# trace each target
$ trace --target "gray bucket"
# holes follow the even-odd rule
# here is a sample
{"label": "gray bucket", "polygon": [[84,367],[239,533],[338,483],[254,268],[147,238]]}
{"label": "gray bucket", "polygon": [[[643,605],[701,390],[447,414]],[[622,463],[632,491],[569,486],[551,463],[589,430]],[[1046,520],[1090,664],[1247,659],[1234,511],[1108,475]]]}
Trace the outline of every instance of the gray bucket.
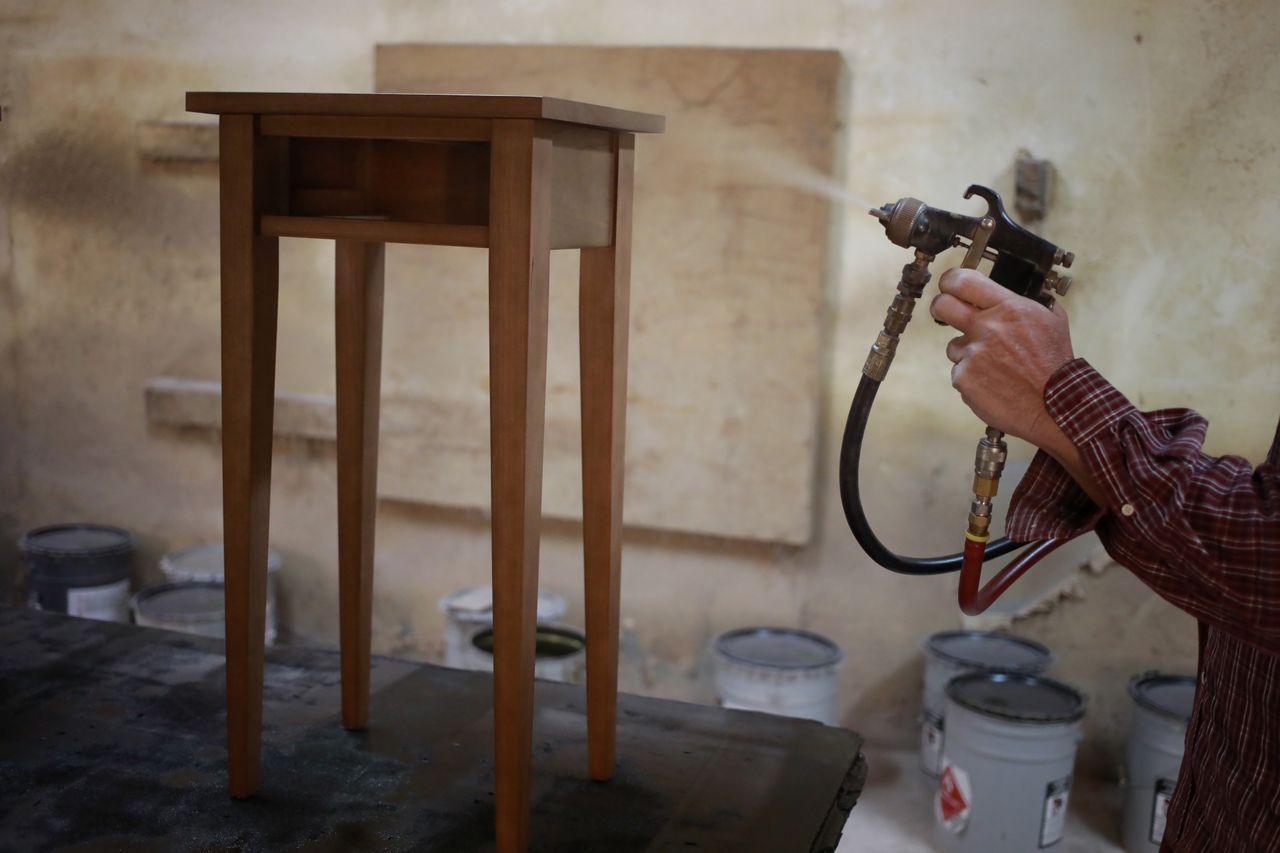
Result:
{"label": "gray bucket", "polygon": [[128,531],[114,527],[89,524],[67,524],[38,528],[26,533],[18,542],[27,567],[31,604],[38,609],[107,621],[127,622],[130,580],[135,548],[134,538]]}
{"label": "gray bucket", "polygon": [[716,699],[725,708],[759,711],[785,716],[817,720],[827,725],[835,725],[837,713],[837,674],[844,655],[836,643],[816,633],[784,627],[752,627],[728,631],[716,637],[711,644]]}
{"label": "gray bucket", "polygon": [[1168,805],[1173,793],[1183,755],[1186,728],[1191,715],[1196,683],[1194,676],[1148,672],[1132,677],[1128,688],[1134,707],[1127,746],[1125,802],[1123,828],[1124,847],[1130,853],[1158,852],[1163,836]]}
{"label": "gray bucket", "polygon": [[1075,757],[1085,704],[1081,693],[1066,685],[1044,677],[999,673],[973,673],[954,678],[946,687],[947,736],[935,804],[936,836],[940,850],[968,853],[1024,853],[1057,845],[1064,833]]}
{"label": "gray bucket", "polygon": [[202,581],[186,581],[143,588],[134,598],[132,605],[134,620],[138,625],[219,638],[225,637],[224,589],[222,584]]}
{"label": "gray bucket", "polygon": [[[561,625],[538,625],[536,629],[535,676],[547,680],[571,683],[581,683],[585,670],[585,635],[577,629]],[[473,634],[469,647],[468,660],[464,661],[465,669],[493,671],[493,628],[489,627]]]}
{"label": "gray bucket", "polygon": [[[159,560],[159,567],[170,582],[193,581],[223,585],[225,552],[223,543],[210,543],[187,547],[166,554]],[[267,557],[267,583],[265,628],[264,635],[266,643],[273,644],[277,636],[277,577],[283,565],[283,559],[277,551],[268,548]]]}
{"label": "gray bucket", "polygon": [[936,778],[940,772],[945,734],[945,688],[952,678],[965,673],[999,671],[1030,675],[1040,674],[1053,664],[1054,657],[1045,646],[1030,640],[1001,632],[951,630],[933,633],[921,643],[926,658],[920,729],[920,766],[929,775]]}

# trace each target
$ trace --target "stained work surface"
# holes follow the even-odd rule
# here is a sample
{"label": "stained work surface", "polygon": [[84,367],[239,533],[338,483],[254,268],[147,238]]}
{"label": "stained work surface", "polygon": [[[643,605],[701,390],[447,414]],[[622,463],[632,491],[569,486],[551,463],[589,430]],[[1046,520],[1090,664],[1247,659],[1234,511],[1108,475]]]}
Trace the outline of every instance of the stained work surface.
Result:
{"label": "stained work surface", "polygon": [[[0,614],[0,850],[173,850],[242,849],[482,851],[492,849],[491,693],[489,676],[376,658],[371,730],[355,735],[340,728],[336,653],[291,649],[273,649],[266,667],[263,787],[258,798],[234,802],[225,793],[223,658],[220,642],[166,632],[10,609]],[[534,851],[811,851],[832,849],[866,778],[859,735],[809,722],[629,696],[620,699],[618,774],[607,784],[586,781],[586,738],[581,688],[539,682],[535,730]]]}

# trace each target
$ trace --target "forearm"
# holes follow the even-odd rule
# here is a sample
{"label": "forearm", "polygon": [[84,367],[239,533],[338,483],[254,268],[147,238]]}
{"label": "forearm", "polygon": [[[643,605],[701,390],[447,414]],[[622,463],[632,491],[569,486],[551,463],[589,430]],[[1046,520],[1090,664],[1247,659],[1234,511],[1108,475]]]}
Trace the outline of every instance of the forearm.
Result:
{"label": "forearm", "polygon": [[1200,450],[1208,423],[1189,409],[1142,413],[1082,360],[1065,365],[1046,385],[1045,407],[1049,416],[1025,436],[1043,450],[1015,495],[1008,524],[1009,534],[1019,539],[1070,536],[1094,526],[1108,551],[1167,599],[1202,620],[1270,649],[1280,645],[1280,481],[1273,463],[1255,469],[1240,457],[1210,457]]}

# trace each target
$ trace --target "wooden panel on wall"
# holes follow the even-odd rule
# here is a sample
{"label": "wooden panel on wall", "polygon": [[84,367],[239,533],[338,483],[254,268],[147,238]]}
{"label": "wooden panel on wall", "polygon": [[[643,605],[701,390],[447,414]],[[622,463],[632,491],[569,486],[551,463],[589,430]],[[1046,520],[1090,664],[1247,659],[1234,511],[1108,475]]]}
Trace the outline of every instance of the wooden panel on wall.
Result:
{"label": "wooden panel on wall", "polygon": [[[808,543],[812,533],[826,300],[830,271],[833,210],[830,203],[794,184],[794,176],[834,173],[843,111],[843,61],[836,51],[728,49],[406,45],[378,46],[376,64],[377,90],[557,96],[667,115],[667,133],[638,139],[625,516],[628,525],[794,544]],[[393,245],[388,251],[385,395],[432,402],[421,411],[452,409],[448,424],[385,421],[380,488],[384,496],[424,503],[481,507],[488,506],[487,435],[487,298],[483,252]],[[547,407],[548,419],[571,427],[547,432],[544,507],[550,516],[581,517],[578,413],[576,252],[554,252]]]}

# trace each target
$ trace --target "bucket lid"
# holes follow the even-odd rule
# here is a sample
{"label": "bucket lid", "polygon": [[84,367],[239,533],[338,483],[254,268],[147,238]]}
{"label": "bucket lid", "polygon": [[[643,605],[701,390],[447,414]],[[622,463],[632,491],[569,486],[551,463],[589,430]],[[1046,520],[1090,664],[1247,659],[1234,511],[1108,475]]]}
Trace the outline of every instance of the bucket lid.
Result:
{"label": "bucket lid", "polygon": [[965,708],[984,715],[1020,722],[1051,723],[1075,722],[1084,716],[1085,700],[1079,691],[1063,683],[1044,677],[1012,673],[988,672],[975,672],[956,677],[947,684],[946,693],[950,699]]}
{"label": "bucket lid", "polygon": [[[475,586],[454,591],[442,597],[438,603],[440,611],[460,621],[481,622],[487,623],[492,621],[492,603],[493,595],[491,586]],[[563,616],[567,608],[564,598],[558,594],[540,589],[537,596],[536,619],[539,623],[555,622]]]}
{"label": "bucket lid", "polygon": [[135,545],[133,536],[129,531],[115,527],[83,523],[75,523],[42,527],[27,532],[19,541],[19,546],[23,553],[31,557],[59,559],[76,558],[93,559],[125,555],[133,551]]}
{"label": "bucket lid", "polygon": [[[175,580],[185,580],[221,583],[224,577],[225,546],[221,543],[208,543],[196,545],[170,552],[161,557],[159,565],[165,575]],[[281,568],[283,561],[281,555],[273,549],[268,549],[267,560],[268,573],[275,573]]]}
{"label": "bucket lid", "polygon": [[952,630],[933,633],[922,643],[926,652],[943,660],[967,668],[1033,674],[1047,669],[1053,662],[1053,655],[1046,646],[1028,639],[995,631]]}
{"label": "bucket lid", "polygon": [[1128,690],[1130,695],[1136,703],[1153,712],[1185,722],[1191,718],[1196,686],[1195,676],[1174,674],[1166,674],[1155,671],[1150,671],[1136,675],[1129,681]]}
{"label": "bucket lid", "polygon": [[134,597],[133,609],[151,621],[170,622],[203,622],[222,618],[225,608],[224,589],[222,584],[202,581],[187,581],[149,587],[142,590]]}
{"label": "bucket lid", "polygon": [[775,669],[792,670],[809,670],[835,666],[843,660],[843,654],[838,645],[823,636],[802,630],[782,627],[748,627],[725,632],[713,640],[713,648],[716,654],[732,662]]}

